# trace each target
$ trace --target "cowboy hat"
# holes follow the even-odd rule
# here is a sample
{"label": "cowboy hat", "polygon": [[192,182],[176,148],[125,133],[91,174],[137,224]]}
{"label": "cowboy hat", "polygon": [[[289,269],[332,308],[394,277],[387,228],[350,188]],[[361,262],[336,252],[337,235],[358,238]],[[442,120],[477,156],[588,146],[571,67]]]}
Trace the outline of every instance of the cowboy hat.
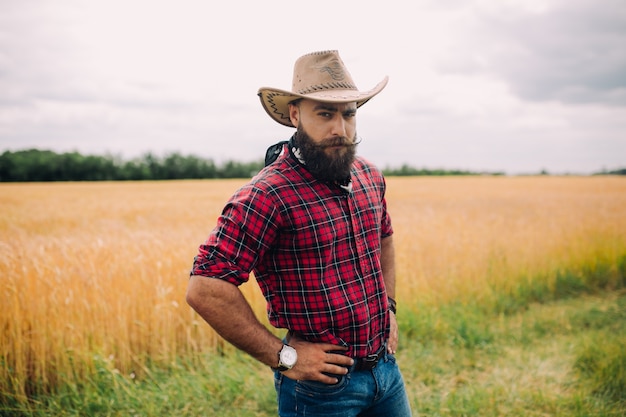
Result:
{"label": "cowboy hat", "polygon": [[359,91],[353,81],[351,76],[336,50],[329,50],[310,53],[299,58],[294,65],[292,91],[263,87],[259,89],[258,94],[264,108],[271,118],[285,126],[294,127],[290,120],[289,113],[289,103],[300,98],[310,99],[323,102],[338,103],[356,102],[358,107],[364,104],[383,89],[389,80],[387,76],[373,88],[367,91]]}

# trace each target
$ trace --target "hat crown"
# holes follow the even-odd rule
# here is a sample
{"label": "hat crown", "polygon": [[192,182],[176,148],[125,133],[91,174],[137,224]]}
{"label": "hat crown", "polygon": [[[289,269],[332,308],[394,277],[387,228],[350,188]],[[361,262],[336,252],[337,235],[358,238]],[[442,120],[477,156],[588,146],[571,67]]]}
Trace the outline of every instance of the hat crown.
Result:
{"label": "hat crown", "polygon": [[292,91],[302,95],[325,90],[358,90],[351,76],[336,50],[323,51],[310,53],[299,58],[294,65],[294,70],[292,86]]}

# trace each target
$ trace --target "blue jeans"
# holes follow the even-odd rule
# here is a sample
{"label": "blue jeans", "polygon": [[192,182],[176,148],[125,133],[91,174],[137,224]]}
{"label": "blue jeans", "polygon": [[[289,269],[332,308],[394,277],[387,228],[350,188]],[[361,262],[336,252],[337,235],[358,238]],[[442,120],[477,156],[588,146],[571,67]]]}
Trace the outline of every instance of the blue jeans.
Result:
{"label": "blue jeans", "polygon": [[393,355],[385,354],[374,369],[367,371],[354,371],[352,368],[346,376],[339,376],[339,382],[333,385],[329,385],[314,381],[295,381],[286,377],[279,372],[275,373],[275,387],[277,392],[279,417],[286,417],[399,417],[411,417],[411,412],[402,377]]}

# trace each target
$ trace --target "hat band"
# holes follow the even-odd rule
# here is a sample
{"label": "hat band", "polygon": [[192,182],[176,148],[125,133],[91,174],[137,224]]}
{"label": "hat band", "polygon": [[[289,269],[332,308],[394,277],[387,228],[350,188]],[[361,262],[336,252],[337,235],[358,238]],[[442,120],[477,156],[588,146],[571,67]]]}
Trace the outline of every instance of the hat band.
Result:
{"label": "hat band", "polygon": [[314,85],[307,88],[308,89],[298,90],[298,94],[304,95],[324,90],[333,90],[337,89],[350,90],[358,90],[354,84],[342,82],[333,82],[335,83],[330,83]]}

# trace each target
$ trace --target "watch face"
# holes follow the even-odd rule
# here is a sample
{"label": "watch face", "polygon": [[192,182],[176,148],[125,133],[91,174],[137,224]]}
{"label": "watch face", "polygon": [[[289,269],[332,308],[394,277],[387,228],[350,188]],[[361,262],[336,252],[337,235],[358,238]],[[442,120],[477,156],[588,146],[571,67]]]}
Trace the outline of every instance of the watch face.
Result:
{"label": "watch face", "polygon": [[296,363],[297,359],[297,355],[296,350],[289,346],[284,346],[284,347],[281,352],[280,358],[282,363],[287,366],[292,366]]}

